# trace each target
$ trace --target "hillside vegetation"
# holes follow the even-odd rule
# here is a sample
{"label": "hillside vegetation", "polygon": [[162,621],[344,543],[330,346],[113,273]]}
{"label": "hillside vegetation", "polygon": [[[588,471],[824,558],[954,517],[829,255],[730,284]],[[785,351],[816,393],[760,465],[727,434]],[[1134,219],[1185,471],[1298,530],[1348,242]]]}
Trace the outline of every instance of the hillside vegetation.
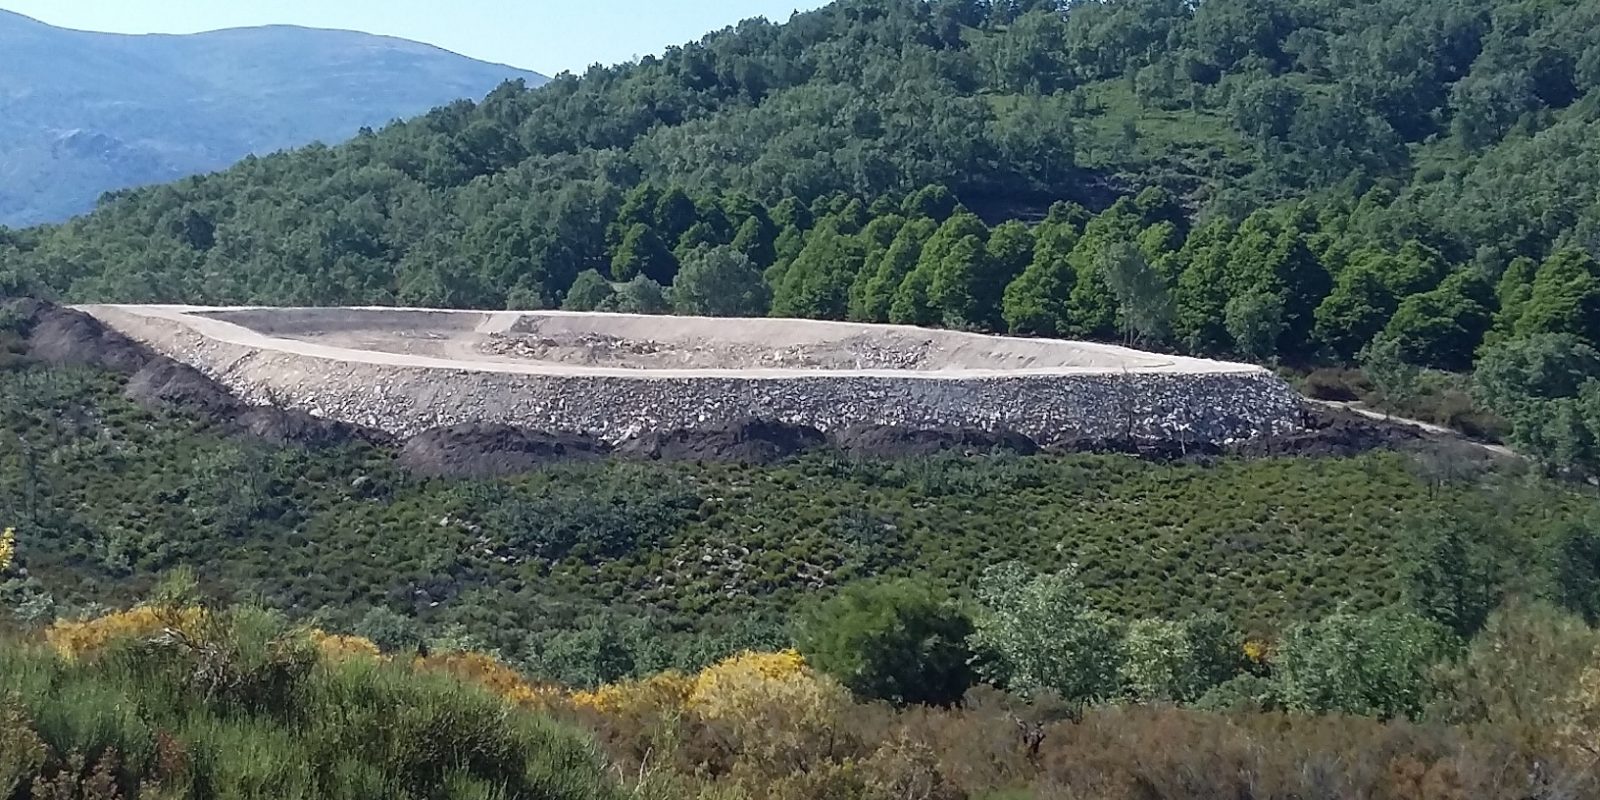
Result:
{"label": "hillside vegetation", "polygon": [[[1122,620],[1085,608],[1071,571],[1042,576],[1008,565],[988,572],[974,616],[905,584],[883,584],[820,607],[808,628],[807,651],[745,651],[693,672],[667,671],[586,690],[529,681],[491,654],[442,643],[425,650],[299,626],[257,608],[196,605],[192,579],[176,574],[145,605],[0,638],[0,798],[459,798],[707,797],[886,800],[1080,796],[1104,800],[1361,796],[1501,800],[1590,796],[1600,785],[1592,744],[1600,729],[1600,674],[1593,665],[1600,636],[1584,622],[1544,605],[1512,603],[1487,617],[1470,641],[1405,610],[1335,615],[1293,628],[1276,644],[1242,640],[1212,618]],[[972,686],[970,663],[997,685]],[[915,687],[915,699],[883,690]]]}
{"label": "hillside vegetation", "polygon": [[1593,0],[1310,2],[1306,0],[1118,0],[1085,3],[845,0],[779,25],[756,19],[638,62],[563,76],[537,91],[508,83],[479,103],[459,102],[344,144],[249,160],[218,174],[126,194],[70,225],[0,234],[0,276],[13,288],[84,300],[548,307],[848,318],[1135,341],[1143,346],[1307,364],[1371,361],[1390,376],[1384,394],[1405,395],[1406,383],[1387,363],[1465,372],[1495,351],[1486,403],[1511,423],[1514,444],[1563,468],[1594,472],[1599,384],[1528,385],[1532,363],[1590,364],[1600,343],[1600,263],[1596,263],[1600,48],[1591,40],[1600,12]]}
{"label": "hillside vegetation", "polygon": [[269,446],[172,412],[145,410],[123,397],[123,377],[24,362],[0,379],[0,521],[16,527],[28,580],[6,583],[5,598],[22,618],[42,621],[140,597],[157,575],[180,566],[203,567],[206,589],[225,599],[256,599],[298,618],[319,618],[346,629],[397,627],[411,638],[454,636],[493,647],[535,673],[579,685],[676,665],[691,667],[742,647],[786,643],[788,614],[800,601],[874,579],[912,577],[941,592],[968,596],[987,566],[1013,559],[1040,570],[1078,566],[1087,594],[1108,611],[1126,615],[1222,613],[1241,629],[1271,636],[1289,624],[1344,608],[1368,610],[1407,600],[1421,574],[1442,559],[1469,559],[1479,606],[1511,593],[1549,597],[1583,613],[1597,612],[1591,493],[1447,453],[1375,452],[1349,459],[1281,458],[1164,463],[1097,455],[956,456],[874,462],[822,451],[772,466],[619,461],[565,464],[497,480],[424,479],[402,470],[393,451],[355,441],[323,449]]}
{"label": "hillside vegetation", "polygon": [[[1574,1],[1108,0],[1096,3],[844,0],[780,25],[755,20],[639,62],[562,76],[538,91],[514,85],[333,146],[248,160],[222,173],[117,195],[90,216],[56,227],[0,232],[0,800],[306,797],[946,800],[1569,799],[1600,795],[1600,507],[1600,301],[1595,164],[1600,164],[1600,5]],[[390,303],[842,318],[1092,338],[1311,369],[1306,390],[1330,397],[1360,389],[1399,409],[1442,397],[1497,414],[1530,462],[1418,437],[1352,435],[1340,457],[967,453],[878,460],[823,447],[764,465],[618,458],[545,464],[506,478],[419,475],[382,438],[312,423],[289,446],[243,435],[239,405],[194,381],[162,391],[163,368],[85,322],[47,342],[38,301],[3,302],[23,293],[56,299],[230,303]]]}

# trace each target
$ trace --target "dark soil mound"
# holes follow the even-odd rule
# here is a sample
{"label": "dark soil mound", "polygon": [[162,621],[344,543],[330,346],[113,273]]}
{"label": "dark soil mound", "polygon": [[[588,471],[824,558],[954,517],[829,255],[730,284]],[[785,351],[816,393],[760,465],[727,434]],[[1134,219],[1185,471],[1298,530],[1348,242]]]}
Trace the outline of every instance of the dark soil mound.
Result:
{"label": "dark soil mound", "polygon": [[1231,454],[1247,457],[1290,456],[1346,457],[1381,449],[1403,449],[1414,445],[1426,437],[1423,432],[1403,424],[1387,424],[1346,410],[1308,403],[1303,423],[1305,430],[1294,434],[1264,438],[1236,444],[1228,448]]}
{"label": "dark soil mound", "polygon": [[148,408],[171,408],[198,415],[207,420],[218,422],[229,420],[244,410],[244,405],[222,386],[196,369],[164,357],[153,357],[129,378],[124,391],[129,398]]}
{"label": "dark soil mound", "polygon": [[1079,437],[1055,440],[1044,449],[1053,454],[1116,454],[1129,455],[1152,461],[1205,461],[1223,455],[1223,448],[1211,442],[1167,439],[1144,439],[1120,437]]}
{"label": "dark soil mound", "polygon": [[128,376],[124,391],[130,399],[146,408],[178,411],[235,432],[241,432],[274,443],[319,447],[339,445],[357,439],[375,444],[389,441],[383,433],[313,417],[300,411],[250,407],[217,382],[191,367],[166,357],[108,327],[88,314],[40,300],[20,299],[7,305],[11,313],[23,315],[28,337],[28,357],[53,365],[86,366]]}
{"label": "dark soil mound", "polygon": [[986,431],[954,428],[918,429],[904,427],[863,425],[850,427],[836,432],[831,436],[834,446],[847,455],[860,458],[881,459],[915,458],[950,452],[966,455],[980,455],[998,452],[1006,452],[1026,455],[1038,452],[1039,446],[1025,435],[1010,431]]}
{"label": "dark soil mound", "polygon": [[373,444],[387,443],[391,439],[384,433],[340,422],[315,417],[302,411],[267,407],[252,407],[239,400],[220,384],[191,367],[162,356],[156,356],[130,377],[124,390],[129,398],[148,408],[176,410],[271,443],[318,448],[336,446],[358,440]]}
{"label": "dark soil mound", "polygon": [[765,420],[746,420],[717,427],[648,432],[620,444],[615,451],[620,455],[657,460],[737,463],[751,465],[772,464],[806,451],[827,445],[826,438],[822,432],[812,427]]}
{"label": "dark soil mound", "polygon": [[526,472],[554,462],[597,459],[607,456],[608,448],[596,439],[579,434],[547,433],[498,424],[464,424],[428,430],[407,440],[399,451],[399,462],[408,469],[423,475],[458,477],[497,477]]}
{"label": "dark soil mound", "polygon": [[354,441],[359,441],[374,445],[384,445],[393,443],[393,438],[384,432],[314,416],[302,411],[281,409],[274,407],[248,407],[233,421],[234,426],[247,434],[268,442],[312,448],[336,447]]}
{"label": "dark soil mound", "polygon": [[96,367],[127,375],[136,372],[156,357],[147,347],[105,326],[91,316],[76,310],[35,301],[29,310],[32,315],[28,354],[33,358],[50,364]]}

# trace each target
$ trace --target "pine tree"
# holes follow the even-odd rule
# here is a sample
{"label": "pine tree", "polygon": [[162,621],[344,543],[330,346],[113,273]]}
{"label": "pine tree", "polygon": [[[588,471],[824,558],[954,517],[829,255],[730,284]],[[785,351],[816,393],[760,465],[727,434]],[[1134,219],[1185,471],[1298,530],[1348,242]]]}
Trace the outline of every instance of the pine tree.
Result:
{"label": "pine tree", "polygon": [[627,281],[642,274],[658,283],[669,284],[677,271],[677,261],[652,227],[641,224],[636,224],[629,229],[613,255],[611,266],[612,277],[618,281]]}
{"label": "pine tree", "polygon": [[1057,335],[1069,326],[1067,302],[1077,277],[1069,256],[1079,236],[1076,228],[1071,223],[1046,221],[1039,229],[1032,259],[1021,275],[1005,287],[1003,298],[1003,317],[1008,330],[1014,333]]}

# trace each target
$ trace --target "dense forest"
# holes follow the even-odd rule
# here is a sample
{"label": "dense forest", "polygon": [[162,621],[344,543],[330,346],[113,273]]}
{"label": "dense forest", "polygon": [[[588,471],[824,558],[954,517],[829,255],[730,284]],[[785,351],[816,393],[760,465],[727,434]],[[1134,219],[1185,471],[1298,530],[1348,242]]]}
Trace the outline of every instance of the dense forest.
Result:
{"label": "dense forest", "polygon": [[1600,10],[1594,2],[1533,2],[1257,0],[1058,2],[846,0],[778,24],[756,19],[636,62],[564,76],[535,91],[509,83],[477,103],[463,101],[332,148],[318,146],[247,161],[219,174],[108,196],[96,213],[62,226],[0,233],[0,287],[76,300],[519,307],[844,318],[1131,341],[1146,347],[1308,364],[1377,360],[1460,372],[1495,354],[1486,403],[1512,422],[1517,445],[1564,465],[1595,469],[1600,386],[1570,380],[1507,384],[1553,362],[1593,371],[1600,342],[1600,172],[1600,45],[1592,41]]}

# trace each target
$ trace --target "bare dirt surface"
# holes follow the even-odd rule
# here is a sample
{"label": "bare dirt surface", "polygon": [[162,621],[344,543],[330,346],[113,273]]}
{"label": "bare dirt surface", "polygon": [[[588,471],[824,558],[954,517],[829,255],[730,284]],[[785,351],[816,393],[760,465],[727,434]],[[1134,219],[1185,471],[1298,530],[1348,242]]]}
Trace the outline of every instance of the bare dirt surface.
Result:
{"label": "bare dirt surface", "polygon": [[777,319],[724,319],[560,312],[495,312],[376,308],[286,309],[86,305],[84,310],[134,335],[175,323],[218,342],[326,359],[395,366],[564,375],[627,375],[671,378],[733,372],[760,377],[801,377],[822,371],[852,375],[955,377],[1006,374],[1176,374],[1261,373],[1251,365],[1155,354],[1104,344],[992,336],[900,326]]}

